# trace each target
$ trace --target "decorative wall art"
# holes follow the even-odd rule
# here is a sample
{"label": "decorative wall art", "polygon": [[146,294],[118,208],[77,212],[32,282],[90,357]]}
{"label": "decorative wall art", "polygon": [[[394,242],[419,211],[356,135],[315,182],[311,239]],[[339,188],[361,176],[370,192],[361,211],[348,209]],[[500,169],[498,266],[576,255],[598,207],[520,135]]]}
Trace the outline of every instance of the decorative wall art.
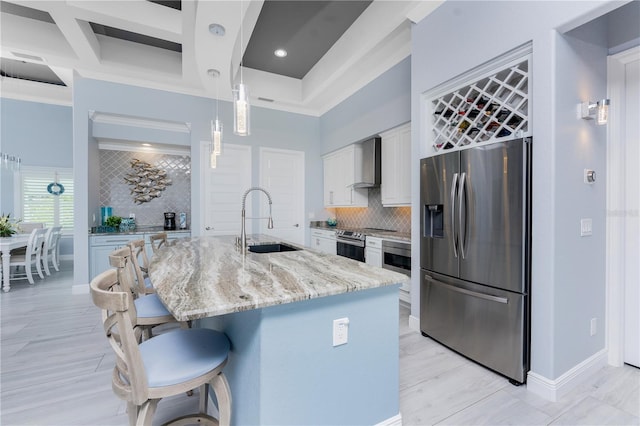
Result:
{"label": "decorative wall art", "polygon": [[151,201],[152,199],[160,197],[162,192],[167,186],[172,184],[172,180],[167,177],[167,172],[148,163],[135,158],[130,161],[133,172],[125,175],[124,179],[127,184],[131,186],[130,192],[136,205]]}

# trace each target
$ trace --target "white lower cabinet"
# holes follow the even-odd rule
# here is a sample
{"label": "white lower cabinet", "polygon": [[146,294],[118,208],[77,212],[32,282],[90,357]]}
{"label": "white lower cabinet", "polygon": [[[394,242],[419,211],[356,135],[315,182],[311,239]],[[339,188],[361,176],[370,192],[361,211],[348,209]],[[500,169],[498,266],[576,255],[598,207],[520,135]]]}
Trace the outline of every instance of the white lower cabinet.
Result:
{"label": "white lower cabinet", "polygon": [[[130,242],[135,240],[144,239],[146,243],[145,248],[149,257],[153,254],[148,237],[158,232],[141,232],[139,233],[134,233],[120,234],[116,233],[109,235],[89,235],[89,243],[90,279],[110,268],[109,259],[109,254],[115,250],[123,247]],[[170,231],[167,237],[169,241],[178,238],[190,237],[191,231]]]}
{"label": "white lower cabinet", "polygon": [[336,240],[335,231],[331,230],[311,229],[311,247],[325,253],[333,254],[337,254],[336,245]]}
{"label": "white lower cabinet", "polygon": [[137,239],[144,238],[140,235],[134,234],[130,234],[122,235],[114,234],[112,235],[108,235],[90,236],[90,279],[93,279],[94,277],[110,268],[109,259],[109,254],[113,251],[120,248]]}
{"label": "white lower cabinet", "polygon": [[381,249],[382,243],[382,239],[380,238],[366,236],[365,253],[365,262],[370,265],[380,267],[382,267],[382,253]]}

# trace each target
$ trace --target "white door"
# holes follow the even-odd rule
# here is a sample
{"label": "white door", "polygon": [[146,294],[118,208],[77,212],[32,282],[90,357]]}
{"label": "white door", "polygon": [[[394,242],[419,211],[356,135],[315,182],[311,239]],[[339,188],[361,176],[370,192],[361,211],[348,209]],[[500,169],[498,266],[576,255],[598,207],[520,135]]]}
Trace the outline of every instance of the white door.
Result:
{"label": "white door", "polygon": [[[201,230],[201,235],[240,235],[241,225],[241,203],[243,194],[251,185],[252,180],[251,167],[251,147],[243,145],[224,144],[221,155],[217,157],[217,165],[215,169],[209,168],[209,142],[201,142],[201,194],[202,204],[201,219],[204,229]],[[252,234],[251,221],[247,221],[247,234]],[[247,199],[247,208],[250,208],[249,199]]]}
{"label": "white door", "polygon": [[625,189],[625,263],[624,280],[625,284],[624,293],[625,306],[624,331],[624,362],[640,368],[640,261],[640,217],[638,213],[640,209],[640,179],[638,175],[638,164],[640,164],[640,127],[637,121],[640,116],[640,60],[636,59],[635,61],[627,63],[625,69],[625,84],[626,92],[624,109],[625,113],[625,136],[624,140],[625,156],[625,163],[624,167],[627,185]]}
{"label": "white door", "polygon": [[[304,211],[305,199],[304,194],[305,182],[304,163],[305,159],[304,152],[269,148],[260,148],[260,185],[271,194],[273,205],[272,203],[274,229],[267,229],[265,220],[259,220],[260,232],[295,243],[304,245]],[[260,217],[268,217],[268,203],[260,200]]]}

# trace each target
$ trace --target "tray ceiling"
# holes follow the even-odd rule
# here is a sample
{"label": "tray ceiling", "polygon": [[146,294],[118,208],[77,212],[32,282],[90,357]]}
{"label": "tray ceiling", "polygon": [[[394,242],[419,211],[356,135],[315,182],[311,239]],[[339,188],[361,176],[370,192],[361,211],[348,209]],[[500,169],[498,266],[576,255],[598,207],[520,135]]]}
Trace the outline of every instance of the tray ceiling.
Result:
{"label": "tray ceiling", "polygon": [[[243,80],[250,88],[253,105],[314,115],[320,115],[408,56],[410,52],[410,26],[434,10],[442,1],[253,1],[148,1],[142,0],[116,1],[38,1],[0,1],[2,96],[70,105],[74,71],[83,77],[110,81],[212,98],[216,95],[216,82],[206,71],[212,68],[220,72],[219,97],[224,100],[232,100],[231,86],[239,79],[240,52],[243,52]],[[208,29],[212,23],[224,27],[224,35],[215,35]],[[289,53],[283,59],[273,55],[275,48],[284,48]]]}

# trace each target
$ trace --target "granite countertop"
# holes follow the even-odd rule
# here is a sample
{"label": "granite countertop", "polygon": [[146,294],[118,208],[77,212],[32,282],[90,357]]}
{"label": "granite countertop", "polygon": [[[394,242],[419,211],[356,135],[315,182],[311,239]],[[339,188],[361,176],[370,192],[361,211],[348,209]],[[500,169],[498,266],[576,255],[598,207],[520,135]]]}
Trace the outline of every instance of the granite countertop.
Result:
{"label": "granite countertop", "polygon": [[353,228],[341,227],[340,225],[334,226],[328,226],[324,221],[318,224],[310,223],[310,229],[334,230],[332,231],[339,230],[355,231],[363,234],[372,237],[411,242],[411,232],[399,232],[391,230],[386,230],[370,228]]}
{"label": "granite countertop", "polygon": [[138,226],[135,230],[131,231],[121,232],[120,231],[114,232],[97,232],[89,233],[89,236],[106,235],[126,235],[131,234],[154,233],[165,232],[169,233],[180,232],[190,232],[190,229],[185,229],[165,230],[161,224],[160,226]]}
{"label": "granite countertop", "polygon": [[[396,284],[401,284],[409,280],[407,276],[343,257],[324,253],[308,248],[297,251],[259,254],[248,252],[243,256],[235,244],[235,236],[199,237],[180,239],[168,246],[162,247],[150,260],[149,275],[159,297],[172,314],[180,321],[190,320],[277,305]],[[252,236],[250,244],[275,240],[264,236],[256,238]]]}

